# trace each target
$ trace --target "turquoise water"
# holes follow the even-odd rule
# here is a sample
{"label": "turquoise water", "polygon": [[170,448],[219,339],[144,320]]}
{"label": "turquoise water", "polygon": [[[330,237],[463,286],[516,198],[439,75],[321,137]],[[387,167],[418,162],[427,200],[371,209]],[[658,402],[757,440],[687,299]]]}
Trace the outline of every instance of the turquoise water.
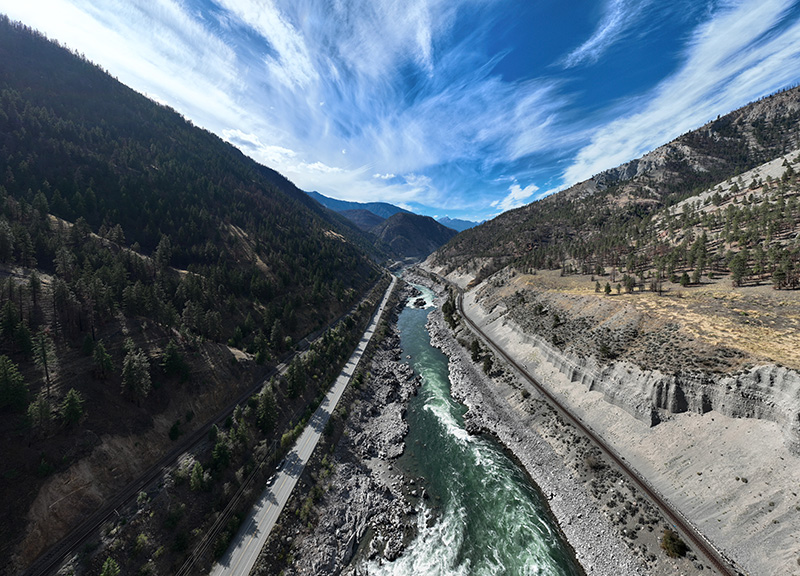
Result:
{"label": "turquoise water", "polygon": [[[368,563],[362,567],[370,575],[531,575],[576,576],[583,574],[545,511],[541,495],[514,462],[509,459],[497,443],[487,438],[471,436],[464,430],[463,417],[466,409],[451,399],[447,358],[431,345],[425,325],[430,308],[418,309],[407,307],[398,318],[404,356],[411,355],[411,365],[424,381],[419,395],[411,400],[408,413],[410,431],[406,441],[407,449],[399,464],[415,477],[422,477],[430,498],[423,501],[424,511],[419,517],[419,533],[400,558],[389,564]],[[431,292],[421,288],[428,302],[432,300]]]}

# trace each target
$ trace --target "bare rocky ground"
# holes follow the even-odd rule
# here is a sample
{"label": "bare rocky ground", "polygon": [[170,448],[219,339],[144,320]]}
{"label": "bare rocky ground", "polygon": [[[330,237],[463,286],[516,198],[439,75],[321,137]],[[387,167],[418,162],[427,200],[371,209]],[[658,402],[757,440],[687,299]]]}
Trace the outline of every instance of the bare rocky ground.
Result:
{"label": "bare rocky ground", "polygon": [[619,575],[716,574],[714,570],[690,552],[685,558],[670,559],[659,546],[663,532],[669,525],[658,510],[578,431],[566,422],[535,392],[531,392],[509,368],[497,362],[488,377],[472,359],[465,345],[472,341],[472,334],[460,324],[454,336],[444,322],[438,309],[429,320],[433,343],[449,355],[453,396],[470,408],[465,418],[471,433],[491,433],[509,450],[548,499],[548,504],[561,530],[588,575]]}
{"label": "bare rocky ground", "polygon": [[352,382],[334,415],[327,439],[321,442],[259,558],[254,574],[315,575],[352,573],[358,560],[363,558],[393,560],[400,554],[415,534],[417,523],[417,506],[424,490],[421,480],[408,477],[394,464],[405,448],[404,441],[408,428],[404,419],[408,400],[417,390],[419,382],[409,365],[401,359],[400,343],[395,326],[397,314],[408,293],[401,293],[400,302],[395,309],[382,340],[374,349],[361,382]]}
{"label": "bare rocky ground", "polygon": [[[751,574],[796,574],[796,533],[794,519],[799,468],[783,442],[775,424],[761,420],[729,418],[717,413],[671,415],[653,428],[603,400],[601,392],[590,392],[579,382],[570,382],[555,366],[543,361],[536,363],[537,375],[547,380],[566,401],[696,525]],[[670,559],[660,547],[663,531],[670,526],[658,510],[587,440],[497,360],[489,378],[470,358],[466,348],[472,336],[461,325],[454,336],[437,311],[429,322],[435,343],[449,355],[454,396],[471,408],[466,417],[471,433],[491,433],[510,451],[544,493],[554,517],[588,575],[692,575],[717,573],[690,550],[686,558]],[[304,480],[306,488],[296,494],[262,555],[258,574],[326,574],[353,573],[360,558],[394,559],[413,536],[417,522],[416,503],[424,492],[419,480],[406,477],[393,461],[403,450],[405,402],[418,383],[399,355],[399,343],[391,330],[369,364],[370,375],[361,387],[350,387],[347,414],[337,413],[335,429],[328,443],[320,448]],[[524,332],[512,322],[497,322],[497,306],[468,300],[469,309],[509,342],[517,341],[516,353],[530,360],[531,348],[526,348]],[[725,538],[738,531],[742,536],[732,547]],[[761,533],[762,550],[753,548]]]}
{"label": "bare rocky ground", "polygon": [[[752,574],[800,574],[800,496],[795,420],[797,365],[798,293],[778,293],[765,286],[733,289],[725,278],[705,286],[683,289],[670,285],[665,297],[650,293],[596,295],[586,277],[566,277],[541,272],[534,277],[503,273],[466,294],[465,305],[474,320],[578,415],[745,572]],[[706,401],[682,406],[668,402],[656,409],[653,423],[641,417],[641,410],[621,390],[652,405],[652,391],[647,388],[648,379],[659,371],[675,382],[691,380]],[[571,449],[568,444],[547,438],[557,451],[564,454]],[[595,483],[591,488],[602,493],[610,484]],[[602,342],[612,354],[602,355]],[[649,363],[649,371],[638,365]]]}

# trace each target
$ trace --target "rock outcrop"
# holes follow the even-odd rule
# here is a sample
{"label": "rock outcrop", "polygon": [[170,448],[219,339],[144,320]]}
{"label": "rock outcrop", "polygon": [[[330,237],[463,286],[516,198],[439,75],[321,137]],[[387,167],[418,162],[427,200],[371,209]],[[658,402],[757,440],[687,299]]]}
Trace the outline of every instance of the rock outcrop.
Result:
{"label": "rock outcrop", "polygon": [[[351,573],[358,562],[354,558],[380,558],[391,561],[399,556],[416,531],[417,515],[412,490],[420,487],[420,481],[407,478],[393,463],[404,451],[408,426],[405,420],[407,402],[421,384],[409,365],[401,359],[399,338],[393,327],[375,351],[367,372],[369,376],[355,392],[354,401],[349,404],[344,433],[334,452],[323,456],[331,462],[331,474],[325,481],[324,496],[315,508],[316,525],[310,531],[306,525],[292,530],[291,547],[303,552],[295,555],[295,562],[284,568],[283,574],[313,574],[317,575]],[[319,453],[314,458],[324,458]],[[262,568],[260,574],[268,573]]]}
{"label": "rock outcrop", "polygon": [[589,295],[533,289],[519,290],[523,283],[515,284],[513,272],[502,271],[464,295],[464,305],[469,315],[500,343],[519,348],[534,374],[538,363],[546,365],[588,390],[602,393],[605,400],[651,426],[684,412],[703,414],[714,411],[729,417],[764,419],[779,425],[788,448],[794,455],[800,455],[800,373],[731,347],[730,343],[692,337],[689,327],[673,319],[655,318],[630,304]]}
{"label": "rock outcrop", "polygon": [[[702,414],[713,410],[730,417],[766,419],[777,423],[782,429],[786,443],[793,453],[800,454],[800,375],[796,371],[774,365],[760,365],[734,375],[711,374],[700,372],[681,372],[666,374],[658,370],[644,370],[627,361],[601,363],[594,357],[582,357],[560,350],[539,335],[525,333],[511,320],[494,312],[491,316],[482,310],[485,330],[502,339],[508,339],[510,335],[504,333],[513,331],[515,339],[530,346],[530,361],[549,363],[573,382],[581,382],[587,389],[601,392],[606,400],[652,426],[673,414],[690,411]],[[476,305],[470,310],[481,313]]]}

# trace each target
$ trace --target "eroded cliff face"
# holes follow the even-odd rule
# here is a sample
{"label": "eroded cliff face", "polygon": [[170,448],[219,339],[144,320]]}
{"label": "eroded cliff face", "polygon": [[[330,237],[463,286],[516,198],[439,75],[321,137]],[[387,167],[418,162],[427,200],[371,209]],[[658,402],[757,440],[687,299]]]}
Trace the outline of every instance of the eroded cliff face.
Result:
{"label": "eroded cliff face", "polygon": [[800,373],[774,365],[756,366],[744,373],[729,375],[710,374],[701,372],[665,374],[658,370],[643,370],[629,362],[623,361],[600,365],[594,357],[582,358],[559,350],[540,337],[534,336],[531,341],[545,361],[554,366],[573,382],[579,382],[591,390],[600,391],[606,400],[650,425],[656,425],[670,414],[690,411],[701,414],[713,410],[730,417],[763,419],[773,421],[780,425],[788,446],[793,453],[800,454]]}
{"label": "eroded cliff face", "polygon": [[[605,400],[653,427],[674,414],[688,412],[703,414],[713,410],[729,417],[763,419],[778,423],[790,452],[800,455],[800,374],[795,370],[767,362],[757,363],[755,357],[728,346],[711,347],[686,336],[684,327],[665,323],[670,329],[664,329],[664,320],[613,304],[588,302],[600,298],[538,292],[525,294],[504,289],[513,284],[513,274],[500,279],[493,278],[465,298],[465,305],[500,342],[526,349],[524,353],[532,366],[543,363],[555,369],[573,382],[579,382],[589,390],[601,392]],[[619,322],[620,317],[626,317],[625,324],[614,335],[607,325]],[[721,349],[723,357],[735,357],[737,361],[727,365],[716,363]],[[714,370],[697,369],[704,365],[712,365]],[[646,366],[633,361],[644,357]],[[625,330],[630,332],[629,337],[618,337]],[[664,340],[664,332],[673,336]]]}

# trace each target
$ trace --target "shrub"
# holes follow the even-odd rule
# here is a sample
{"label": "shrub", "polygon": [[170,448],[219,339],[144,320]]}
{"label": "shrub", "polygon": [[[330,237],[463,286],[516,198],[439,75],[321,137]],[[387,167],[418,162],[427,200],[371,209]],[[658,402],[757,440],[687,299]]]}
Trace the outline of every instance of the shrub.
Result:
{"label": "shrub", "polygon": [[172,426],[169,431],[169,436],[170,440],[174,441],[178,439],[181,434],[180,423],[181,423],[179,418]]}
{"label": "shrub", "polygon": [[103,565],[101,576],[118,576],[120,573],[120,568],[116,561],[112,557],[107,557],[107,558]]}
{"label": "shrub", "polygon": [[689,548],[680,537],[677,532],[670,529],[666,529],[661,540],[661,547],[669,557],[673,558],[684,557]]}

